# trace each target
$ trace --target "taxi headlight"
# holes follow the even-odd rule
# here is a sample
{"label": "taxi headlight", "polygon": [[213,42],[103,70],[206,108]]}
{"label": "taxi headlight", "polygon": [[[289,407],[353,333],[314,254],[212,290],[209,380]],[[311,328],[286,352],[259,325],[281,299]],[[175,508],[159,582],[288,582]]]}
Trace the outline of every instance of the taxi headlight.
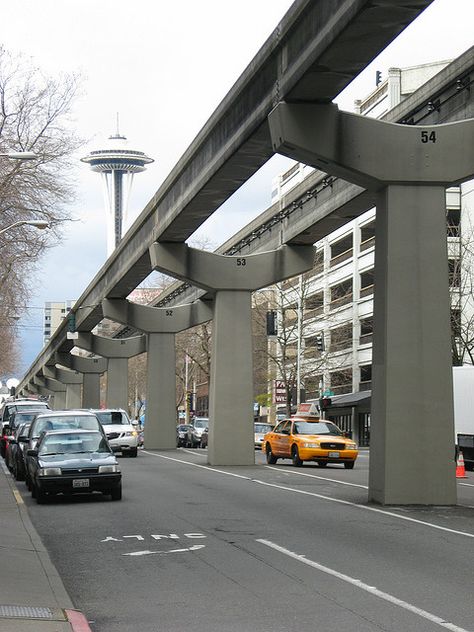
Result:
{"label": "taxi headlight", "polygon": [[318,443],[313,442],[309,443],[310,442],[305,442],[304,444],[303,442],[303,447],[308,448],[320,448],[320,444]]}
{"label": "taxi headlight", "polygon": [[346,449],[353,450],[357,449],[357,444],[355,443],[347,443],[346,445]]}
{"label": "taxi headlight", "polygon": [[99,474],[111,473],[115,473],[120,472],[120,470],[119,466],[115,464],[116,465],[103,465],[99,466],[98,471]]}
{"label": "taxi headlight", "polygon": [[57,468],[50,467],[46,468],[39,468],[38,471],[38,476],[61,476],[62,472],[61,468]]}

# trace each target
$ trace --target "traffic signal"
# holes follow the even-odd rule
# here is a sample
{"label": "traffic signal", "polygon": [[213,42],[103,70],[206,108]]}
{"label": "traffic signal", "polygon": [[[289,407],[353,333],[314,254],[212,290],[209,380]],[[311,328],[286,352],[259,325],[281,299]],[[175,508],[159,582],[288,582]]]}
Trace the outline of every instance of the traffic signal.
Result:
{"label": "traffic signal", "polygon": [[376,86],[377,86],[381,83],[382,79],[382,75],[381,71],[376,71]]}
{"label": "traffic signal", "polygon": [[324,334],[322,333],[316,335],[316,349],[322,352],[325,350]]}
{"label": "traffic signal", "polygon": [[67,316],[67,331],[71,332],[75,332],[76,330],[76,318],[75,314],[71,311],[70,311]]}
{"label": "traffic signal", "polygon": [[273,310],[267,312],[266,317],[266,326],[267,336],[277,336],[277,312]]}

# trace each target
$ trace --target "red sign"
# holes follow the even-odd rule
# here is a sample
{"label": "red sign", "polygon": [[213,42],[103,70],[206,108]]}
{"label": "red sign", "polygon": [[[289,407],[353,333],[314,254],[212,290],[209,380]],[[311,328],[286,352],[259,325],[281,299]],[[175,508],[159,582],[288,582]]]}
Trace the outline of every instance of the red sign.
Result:
{"label": "red sign", "polygon": [[273,397],[273,403],[277,404],[278,403],[286,403],[287,397],[287,391],[286,386],[284,381],[280,380],[274,380]]}

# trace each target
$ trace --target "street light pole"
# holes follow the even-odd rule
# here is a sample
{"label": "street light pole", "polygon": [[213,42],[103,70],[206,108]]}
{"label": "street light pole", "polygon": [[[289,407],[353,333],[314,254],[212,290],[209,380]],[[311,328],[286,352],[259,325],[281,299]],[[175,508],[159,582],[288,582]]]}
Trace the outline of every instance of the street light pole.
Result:
{"label": "street light pole", "polygon": [[20,220],[7,226],[0,230],[0,235],[8,231],[13,228],[25,225],[29,225],[37,228],[42,230],[50,227],[49,221],[44,220]]}

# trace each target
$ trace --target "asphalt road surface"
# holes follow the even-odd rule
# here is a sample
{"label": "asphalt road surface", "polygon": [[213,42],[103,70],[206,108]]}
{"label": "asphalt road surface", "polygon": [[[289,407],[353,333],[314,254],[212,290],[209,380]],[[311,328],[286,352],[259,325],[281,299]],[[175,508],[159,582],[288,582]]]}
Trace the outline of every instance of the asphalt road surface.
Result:
{"label": "asphalt road surface", "polygon": [[107,497],[58,498],[45,505],[35,505],[23,483],[18,484],[33,521],[76,606],[85,613],[94,632],[300,632],[433,632],[447,630],[458,632],[474,631],[474,474],[458,480],[459,506],[454,508],[383,508],[367,504],[368,452],[362,453],[353,471],[334,465],[323,469],[309,463],[298,469],[283,459],[274,466],[266,466],[260,453],[255,467],[207,467],[205,450],[180,450],[157,453],[142,451],[136,459],[120,458],[123,475],[123,501],[113,502]]}

